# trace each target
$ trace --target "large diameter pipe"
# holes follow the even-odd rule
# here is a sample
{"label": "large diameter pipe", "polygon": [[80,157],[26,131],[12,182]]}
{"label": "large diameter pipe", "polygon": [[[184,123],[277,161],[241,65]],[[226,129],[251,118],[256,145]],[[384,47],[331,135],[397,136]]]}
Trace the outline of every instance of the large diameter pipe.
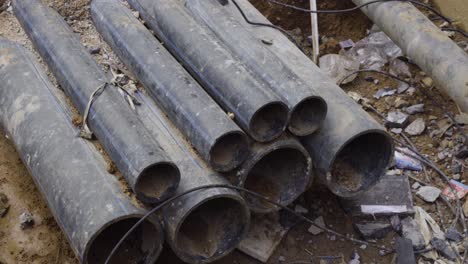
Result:
{"label": "large diameter pipe", "polygon": [[91,5],[91,11],[94,22],[98,30],[114,51],[126,65],[134,73],[150,94],[166,112],[170,118],[184,134],[204,158],[215,170],[225,172],[238,167],[247,157],[249,145],[247,136],[240,129],[193,78],[172,56],[165,48],[131,12],[131,11],[116,0],[94,0]]}
{"label": "large diameter pipe", "polygon": [[[167,155],[159,143],[152,138],[148,131],[144,129],[137,116],[131,109],[115,87],[109,85],[94,101],[89,113],[88,123],[112,159],[140,200],[150,203],[160,202],[173,194],[179,182],[180,174],[178,169]],[[94,60],[60,15],[37,0],[15,0],[13,5],[15,14],[38,51],[53,73],[61,86],[73,102],[80,113],[84,113],[91,96],[95,90],[109,80],[106,75]]]}
{"label": "large diameter pipe", "polygon": [[318,130],[322,124],[326,116],[327,110],[327,104],[317,93],[313,88],[309,86],[279,60],[277,56],[265,47],[266,45],[242,26],[238,20],[227,12],[225,7],[217,0],[188,0],[186,6],[191,10],[195,17],[210,28],[222,42],[226,45],[259,76],[268,83],[272,90],[282,98],[288,104],[290,111],[289,131],[298,136],[306,136],[311,134]]}
{"label": "large diameter pipe", "polygon": [[[257,143],[253,144],[251,151],[245,163],[234,173],[228,176],[233,184],[240,186],[260,194],[282,205],[287,206],[295,200],[304,192],[308,189],[313,179],[312,164],[312,160],[309,154],[299,141],[292,136],[285,134],[275,141],[268,143]],[[282,209],[271,204],[247,195],[245,197],[251,211],[258,213],[269,213]]]}
{"label": "large diameter pipe", "polygon": [[[71,123],[71,113],[62,107],[65,103],[63,96],[61,101],[53,94],[52,89],[61,92],[51,84],[44,71],[31,53],[19,45],[0,38],[0,120],[3,127],[14,143],[19,155],[31,174],[39,190],[44,197],[57,222],[69,241],[71,247],[81,263],[88,264],[103,263],[112,249],[123,235],[147,212],[141,208],[134,205],[130,198],[123,194],[121,184],[116,177],[107,173],[105,162],[93,145],[76,136],[77,130]],[[118,251],[110,263],[143,263],[152,264],[158,258],[163,242],[163,232],[159,222],[155,219],[145,221],[121,247],[127,249]]]}
{"label": "large diameter pipe", "polygon": [[[408,56],[423,70],[434,79],[435,83],[449,96],[457,103],[461,110],[468,113],[468,55],[430,20],[415,7],[411,3],[399,2],[390,2],[386,3],[375,3],[360,9],[405,52],[404,53]],[[372,0],[352,0],[357,5],[366,4]]]}
{"label": "large diameter pipe", "polygon": [[[267,46],[278,58],[308,85],[315,88],[328,104],[328,113],[322,128],[316,133],[301,139],[302,143],[311,154],[316,172],[320,181],[328,186],[331,191],[340,197],[351,197],[359,194],[376,184],[386,171],[392,161],[394,148],[393,141],[384,128],[380,125],[330,79],[304,54],[286,37],[281,33],[272,28],[254,26],[247,24],[239,13],[233,4],[225,7],[232,15],[236,16],[239,21],[259,39],[273,39],[273,45]],[[259,11],[246,0],[236,0],[249,18],[253,21],[265,23],[270,23]]]}
{"label": "large diameter pipe", "polygon": [[157,36],[171,52],[197,79],[211,96],[227,111],[232,113],[236,122],[254,139],[261,142],[270,141],[280,136],[286,128],[289,110],[286,104],[268,88],[266,84],[260,81],[233,56],[226,46],[217,41],[209,29],[195,21],[177,1],[169,0],[129,0],[130,5],[140,12],[141,16],[154,31]]}
{"label": "large diameter pipe", "polygon": [[[249,210],[245,201],[237,192],[223,188],[200,190],[174,202],[166,207],[163,215],[165,232],[168,243],[179,258],[188,263],[209,263],[221,258],[234,250],[246,234],[249,228],[250,218]],[[147,95],[139,93],[138,98],[143,104],[136,109],[140,118],[149,131],[156,137],[168,138],[164,143],[164,147],[179,166],[181,171],[181,182],[176,194],[182,193],[190,189],[211,184],[228,184],[226,178],[214,171],[200,158],[176,127],[170,121],[162,109],[157,106]]]}

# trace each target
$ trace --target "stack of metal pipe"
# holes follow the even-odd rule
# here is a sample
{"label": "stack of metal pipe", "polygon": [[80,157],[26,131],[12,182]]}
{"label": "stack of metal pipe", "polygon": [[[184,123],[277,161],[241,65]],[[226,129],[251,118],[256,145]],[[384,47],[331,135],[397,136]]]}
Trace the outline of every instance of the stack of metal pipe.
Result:
{"label": "stack of metal pipe", "polygon": [[[92,18],[99,33],[144,88],[132,95],[117,84],[111,74],[103,71],[60,15],[37,0],[14,0],[13,5],[14,12],[32,42],[63,90],[53,87],[32,54],[8,40],[0,40],[0,120],[16,145],[21,156],[82,263],[102,263],[123,234],[146,212],[148,206],[159,204],[171,197],[197,187],[214,184],[231,184],[243,187],[285,206],[289,205],[309,188],[315,176],[336,195],[347,198],[357,195],[375,185],[392,160],[393,143],[386,131],[355,103],[286,38],[280,33],[266,27],[255,27],[245,22],[232,4],[216,0],[127,0],[139,12],[155,35],[118,0],[94,0],[91,4]],[[179,258],[188,263],[209,263],[226,255],[236,248],[248,230],[251,212],[268,213],[281,210],[276,206],[226,188],[214,188],[191,193],[169,204],[137,230],[110,263],[153,263],[158,257],[165,239]],[[85,119],[83,125],[87,125],[127,181],[122,183],[103,169],[103,160],[93,143],[76,136],[78,129],[71,125],[70,108],[66,96]],[[247,0],[237,0],[252,19],[269,23]],[[127,183],[135,195],[131,197],[121,191]],[[128,101],[136,100],[140,103],[135,107]]]}

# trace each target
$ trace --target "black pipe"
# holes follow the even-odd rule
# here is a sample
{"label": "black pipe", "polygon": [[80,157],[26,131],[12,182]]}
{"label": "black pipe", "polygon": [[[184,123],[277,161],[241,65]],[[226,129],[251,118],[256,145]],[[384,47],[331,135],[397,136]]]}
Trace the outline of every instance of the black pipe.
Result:
{"label": "black pipe", "polygon": [[326,116],[327,110],[327,104],[314,88],[304,82],[292,71],[281,62],[276,55],[266,48],[267,44],[261,41],[244,28],[240,22],[226,11],[224,6],[217,0],[188,0],[185,5],[191,10],[193,15],[202,23],[208,26],[225,45],[226,45],[259,76],[270,85],[271,89],[281,97],[288,104],[290,111],[289,131],[298,136],[306,136],[311,134],[318,130],[322,124]]}
{"label": "black pipe", "polygon": [[[118,168],[123,174],[139,199],[145,202],[154,203],[165,199],[173,194],[180,180],[180,174],[178,169],[160,146],[143,127],[137,116],[129,107],[125,100],[114,86],[108,85],[101,95],[95,99],[90,110],[88,121],[92,129]],[[36,48],[80,113],[84,113],[91,94],[109,79],[93,59],[60,15],[37,0],[15,0],[13,4],[15,14]]]}
{"label": "black pipe", "polygon": [[271,91],[264,82],[260,81],[239,62],[224,45],[216,40],[208,29],[195,21],[175,0],[128,0],[132,7],[140,12],[141,16],[154,31],[157,36],[172,53],[197,79],[211,96],[227,111],[232,113],[236,122],[254,139],[261,142],[270,141],[280,136],[285,129],[288,121],[288,106],[282,102],[280,98]]}
{"label": "black pipe", "polygon": [[[188,263],[210,263],[232,252],[244,237],[249,228],[250,214],[245,201],[238,193],[232,190],[220,188],[196,192],[178,200],[163,210],[164,225],[167,241],[179,258]],[[154,137],[162,137],[170,139],[163,142],[163,146],[179,166],[181,171],[181,182],[176,194],[179,194],[196,187],[216,184],[228,184],[227,180],[221,175],[210,168],[197,154],[176,127],[170,121],[163,111],[146,94],[140,93],[136,96],[142,104],[137,110],[140,118],[149,131],[153,133]]]}
{"label": "black pipe", "polygon": [[[21,158],[31,174],[39,190],[44,197],[57,222],[69,241],[71,246],[81,263],[88,264],[102,263],[123,234],[147,212],[134,205],[130,198],[123,194],[121,184],[116,177],[107,173],[105,162],[96,148],[90,143],[76,136],[77,130],[71,122],[71,111],[62,108],[66,101],[55,96],[55,92],[60,93],[49,81],[45,72],[31,53],[19,45],[0,38],[0,119],[3,127],[14,143]],[[144,223],[123,246],[128,250],[120,250],[110,263],[143,263],[152,264],[159,256],[164,238],[162,228],[155,218]]]}
{"label": "black pipe", "polygon": [[117,0],[94,0],[91,5],[91,13],[95,24],[99,32],[110,45],[114,51],[145,87],[150,94],[166,112],[172,120],[209,164],[216,170],[225,172],[234,169],[244,161],[248,153],[248,138],[240,129],[192,77],[172,56],[165,48],[131,12]]}
{"label": "black pipe", "polygon": [[[356,103],[339,87],[329,78],[304,54],[286,37],[275,29],[250,25],[244,20],[234,5],[226,5],[226,10],[238,20],[247,29],[260,40],[267,39],[273,40],[273,45],[267,46],[284,64],[308,85],[315,88],[328,104],[328,113],[322,128],[314,134],[303,138],[302,142],[311,155],[314,163],[314,167],[321,181],[327,185],[332,192],[339,196],[346,197],[354,196],[368,189],[377,183],[381,176],[383,176],[392,161],[394,145],[391,137],[380,124],[379,124]],[[251,21],[270,23],[257,9],[246,0],[236,0]]]}
{"label": "black pipe", "polygon": [[[267,143],[257,143],[253,144],[251,151],[246,161],[233,173],[228,176],[233,184],[240,186],[257,193],[261,194],[282,205],[287,206],[295,200],[304,192],[308,189],[313,179],[312,168],[312,159],[307,151],[295,137],[285,134],[273,142]],[[251,210],[257,213],[268,213],[280,210],[280,208],[248,195],[245,198]]]}

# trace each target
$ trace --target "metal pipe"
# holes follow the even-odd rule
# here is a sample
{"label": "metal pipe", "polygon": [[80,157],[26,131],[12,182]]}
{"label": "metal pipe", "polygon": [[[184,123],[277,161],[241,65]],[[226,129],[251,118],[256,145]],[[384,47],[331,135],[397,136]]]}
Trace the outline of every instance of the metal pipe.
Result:
{"label": "metal pipe", "polygon": [[[384,3],[376,3],[360,9],[405,52],[404,53],[408,56],[423,70],[434,79],[435,83],[448,95],[457,103],[461,110],[468,113],[468,55],[430,20],[415,7],[412,4],[403,2],[388,2]],[[360,5],[370,2],[370,0],[352,0],[356,5]]]}
{"label": "metal pipe", "polygon": [[[226,9],[233,15],[249,30],[260,39],[272,39],[274,44],[267,47],[289,68],[307,84],[315,88],[328,104],[328,113],[322,128],[314,134],[300,139],[312,156],[314,168],[320,181],[326,185],[335,194],[342,197],[351,197],[359,194],[376,184],[386,171],[392,161],[394,148],[393,141],[383,127],[379,124],[357,104],[339,87],[329,78],[304,54],[286,37],[277,30],[265,27],[254,26],[247,24],[233,5],[228,5]],[[249,18],[253,21],[264,23],[270,23],[259,11],[246,0],[236,0]]]}
{"label": "metal pipe", "polygon": [[[143,127],[137,116],[127,104],[115,86],[109,85],[95,100],[90,110],[88,121],[91,128],[140,200],[150,203],[155,203],[165,199],[173,194],[178,185],[180,178],[179,170],[160,146]],[[84,113],[91,96],[99,86],[110,81],[60,15],[37,0],[15,0],[13,4],[15,14],[36,48],[80,113]]]}
{"label": "metal pipe", "polygon": [[218,41],[208,29],[195,21],[177,1],[169,0],[129,0],[130,5],[139,12],[148,25],[152,28],[157,36],[171,52],[197,79],[211,96],[227,111],[232,113],[236,122],[254,139],[261,142],[270,141],[280,136],[286,128],[289,109],[285,103],[267,87],[265,83],[260,81],[246,68],[238,60],[223,44]]}
{"label": "metal pipe", "polygon": [[[3,127],[14,143],[21,158],[31,174],[39,190],[44,197],[57,222],[69,241],[71,246],[81,263],[88,264],[102,263],[123,234],[147,212],[135,205],[131,199],[123,193],[121,184],[116,177],[107,173],[105,161],[95,147],[90,143],[76,136],[77,130],[71,123],[71,113],[64,108],[64,97],[58,98],[52,91],[61,92],[50,83],[45,72],[36,60],[34,55],[19,45],[7,40],[0,38],[0,119]],[[112,259],[112,263],[154,263],[158,257],[164,240],[162,229],[157,218],[145,222],[124,245],[127,250],[122,250]]]}
{"label": "metal pipe", "polygon": [[282,98],[288,104],[290,111],[289,131],[298,136],[306,136],[311,134],[318,130],[322,124],[326,116],[327,110],[327,105],[321,96],[318,95],[314,88],[304,82],[292,71],[281,62],[276,55],[265,47],[271,43],[266,44],[264,40],[260,40],[254,35],[243,27],[240,22],[226,11],[226,6],[224,6],[217,0],[188,0],[186,6],[199,21],[209,27],[222,42],[231,49],[234,54],[242,60],[254,72],[270,86],[272,90]]}
{"label": "metal pipe", "polygon": [[[188,263],[209,263],[221,258],[233,251],[248,232],[250,221],[250,213],[244,199],[236,191],[220,188],[218,189],[209,189],[190,194],[166,207],[163,215],[165,232],[168,243],[179,258]],[[206,185],[217,184],[228,184],[226,178],[214,171],[200,158],[180,132],[168,118],[162,109],[157,106],[153,100],[143,93],[138,93],[137,97],[143,104],[137,108],[138,115],[148,130],[152,132],[154,137],[161,137],[168,138],[162,146],[168,151],[181,170],[181,182],[176,194],[182,193],[190,189]]]}
{"label": "metal pipe", "polygon": [[97,29],[118,56],[136,76],[150,94],[166,112],[179,129],[189,140],[203,157],[215,170],[224,172],[229,171],[239,166],[247,156],[249,147],[248,138],[243,132],[227,115],[193,78],[172,56],[165,48],[131,12],[117,0],[94,0],[91,5],[91,13]]}
{"label": "metal pipe", "polygon": [[[312,159],[307,151],[296,138],[286,134],[274,141],[269,143],[257,143],[253,144],[251,151],[245,163],[242,164],[237,171],[228,176],[233,184],[243,187],[247,189],[263,195],[282,205],[287,206],[299,197],[310,185],[313,177],[312,172]],[[248,196],[244,196],[251,210],[257,213],[268,213],[280,210],[280,208],[261,200]]]}

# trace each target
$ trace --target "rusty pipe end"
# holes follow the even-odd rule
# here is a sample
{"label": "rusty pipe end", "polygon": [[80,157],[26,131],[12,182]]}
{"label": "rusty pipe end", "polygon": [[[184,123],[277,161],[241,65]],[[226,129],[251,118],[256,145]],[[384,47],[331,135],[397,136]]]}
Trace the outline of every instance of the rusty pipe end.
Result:
{"label": "rusty pipe end", "polygon": [[281,102],[273,102],[268,104],[267,104],[256,111],[251,120],[249,126],[249,131],[252,138],[259,142],[266,142],[271,141],[279,136],[283,133],[286,128],[289,117],[289,109],[287,105]]}
{"label": "rusty pipe end", "polygon": [[[152,220],[145,220],[124,242],[109,263],[115,264],[124,263],[140,263],[151,264],[155,262],[159,256],[162,250],[164,238],[164,233],[159,223]],[[127,216],[117,219],[103,227],[98,231],[90,241],[84,252],[82,263],[86,264],[103,264],[113,248],[128,230],[141,219],[141,216],[135,215],[133,216]]]}
{"label": "rusty pipe end", "polygon": [[316,96],[312,96],[303,100],[296,105],[292,110],[288,128],[291,133],[297,136],[306,136],[312,134],[318,130],[322,125],[326,117],[328,108],[327,104],[323,98]]}
{"label": "rusty pipe end", "polygon": [[249,150],[249,143],[248,138],[245,134],[240,131],[234,131],[236,132],[227,133],[220,137],[215,143],[211,149],[209,157],[209,162],[213,169],[220,172],[226,172],[231,170],[237,167],[244,162],[247,157]]}
{"label": "rusty pipe end", "polygon": [[394,145],[392,138],[384,131],[380,130],[369,130],[357,135],[346,142],[343,146],[337,153],[331,164],[330,169],[326,176],[326,183],[331,191],[335,194],[341,197],[352,197],[368,190],[377,183],[389,167],[393,159]]}
{"label": "rusty pipe end", "polygon": [[151,204],[160,202],[168,198],[174,194],[180,182],[180,172],[176,165],[170,162],[161,162],[147,167],[140,174],[135,184],[134,190],[138,199],[146,203],[151,203]]}
{"label": "rusty pipe end", "polygon": [[184,262],[191,263],[209,263],[221,258],[233,251],[245,236],[249,228],[250,222],[250,213],[244,200],[237,193],[228,191],[203,200],[190,210],[178,224],[175,229],[173,245],[173,249],[176,253]]}

